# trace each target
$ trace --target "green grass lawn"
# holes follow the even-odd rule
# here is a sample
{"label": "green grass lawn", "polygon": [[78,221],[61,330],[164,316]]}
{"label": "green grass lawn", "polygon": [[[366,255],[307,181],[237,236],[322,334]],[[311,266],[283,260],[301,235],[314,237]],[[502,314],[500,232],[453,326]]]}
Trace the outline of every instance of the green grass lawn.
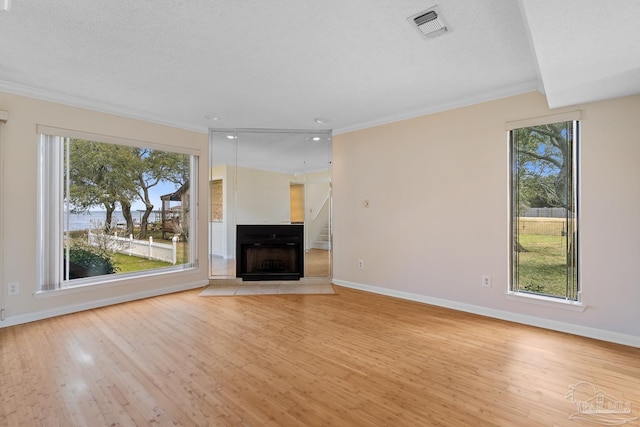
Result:
{"label": "green grass lawn", "polygon": [[167,267],[171,266],[171,263],[132,256],[124,255],[126,254],[115,253],[113,256],[114,261],[118,269],[118,273],[123,273],[140,271]]}
{"label": "green grass lawn", "polygon": [[533,292],[562,297],[566,296],[567,237],[526,234],[519,234],[519,241],[526,252],[519,252],[519,267],[518,282],[520,290],[529,290]]}

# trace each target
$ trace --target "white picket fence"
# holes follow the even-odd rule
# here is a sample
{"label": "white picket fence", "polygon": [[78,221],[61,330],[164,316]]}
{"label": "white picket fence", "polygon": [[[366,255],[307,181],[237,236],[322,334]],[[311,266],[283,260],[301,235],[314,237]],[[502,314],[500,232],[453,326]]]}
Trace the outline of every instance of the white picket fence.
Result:
{"label": "white picket fence", "polygon": [[131,234],[128,238],[117,236],[104,236],[89,232],[88,243],[93,246],[99,246],[99,239],[109,239],[108,246],[118,252],[129,255],[168,262],[175,265],[177,261],[177,247],[178,237],[174,236],[172,240],[172,244],[154,243],[151,235],[148,241],[140,240],[135,240]]}

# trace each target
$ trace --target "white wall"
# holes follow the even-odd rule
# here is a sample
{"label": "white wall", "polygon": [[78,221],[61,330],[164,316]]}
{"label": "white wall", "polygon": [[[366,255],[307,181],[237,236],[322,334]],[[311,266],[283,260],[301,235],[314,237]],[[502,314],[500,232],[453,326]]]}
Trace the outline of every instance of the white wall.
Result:
{"label": "white wall", "polygon": [[304,175],[305,193],[305,218],[311,219],[316,217],[330,195],[330,174],[327,170],[326,172],[314,173]]}
{"label": "white wall", "polygon": [[[640,346],[640,158],[640,95],[553,111],[548,110],[544,95],[531,93],[335,136],[333,150],[334,232],[334,279],[336,283],[449,306],[524,322]],[[508,173],[506,122],[577,110],[582,110],[581,170],[581,269],[583,300],[588,308],[581,312],[506,299],[509,246],[507,205]],[[481,275],[492,275],[492,288],[481,287]],[[357,269],[357,259],[364,260],[365,269]],[[362,206],[364,198],[370,201],[369,209]]]}
{"label": "white wall", "polygon": [[236,194],[237,224],[281,224],[290,222],[290,183],[293,179],[293,175],[254,169],[237,167],[237,186]]}
{"label": "white wall", "polygon": [[330,178],[330,174],[327,170],[326,172],[307,174],[305,180],[305,249],[311,249],[315,240],[323,229],[325,227],[330,225],[330,195],[331,189]]}
{"label": "white wall", "polygon": [[36,128],[38,124],[80,131],[200,150],[199,180],[200,194],[198,217],[198,228],[203,231],[207,230],[208,156],[208,137],[206,133],[199,133],[82,109],[0,92],[0,110],[8,110],[9,118],[3,129],[4,159],[3,201],[4,235],[1,243],[4,269],[1,273],[1,291],[6,293],[6,284],[12,282],[20,283],[20,291],[18,295],[6,297],[5,309],[6,319],[0,326],[21,322],[91,307],[203,285],[207,283],[207,239],[203,236],[197,240],[197,249],[200,265],[198,269],[159,276],[122,281],[112,286],[97,286],[77,289],[73,292],[60,292],[51,297],[35,298],[36,282],[37,139]]}

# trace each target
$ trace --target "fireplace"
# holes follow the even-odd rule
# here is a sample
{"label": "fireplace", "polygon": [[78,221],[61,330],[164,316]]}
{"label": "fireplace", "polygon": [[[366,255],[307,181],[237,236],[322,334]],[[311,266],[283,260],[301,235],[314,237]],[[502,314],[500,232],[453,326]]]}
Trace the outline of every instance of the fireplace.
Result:
{"label": "fireplace", "polygon": [[236,276],[246,281],[269,280],[298,280],[303,277],[304,267],[303,245],[304,237],[302,224],[279,225],[238,225],[236,241]]}

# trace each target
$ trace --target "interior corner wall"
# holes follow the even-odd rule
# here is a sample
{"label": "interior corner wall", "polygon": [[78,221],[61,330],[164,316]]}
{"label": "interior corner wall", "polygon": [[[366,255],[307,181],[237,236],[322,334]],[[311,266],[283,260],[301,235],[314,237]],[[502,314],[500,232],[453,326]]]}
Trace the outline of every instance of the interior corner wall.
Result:
{"label": "interior corner wall", "polygon": [[[451,306],[470,307],[479,312],[499,313],[537,325],[562,325],[597,336],[622,336],[622,341],[640,344],[640,279],[640,167],[640,95],[549,111],[545,96],[537,92],[521,95],[334,136],[333,155],[334,245],[334,279],[336,283],[413,298],[447,302]],[[580,312],[507,299],[509,251],[508,219],[508,145],[505,122],[550,115],[574,110],[582,111],[580,154],[580,271],[583,301],[587,308]],[[482,275],[492,275],[493,283],[489,289],[481,285]],[[358,269],[358,260],[364,260],[364,269]]]}
{"label": "interior corner wall", "polygon": [[0,327],[49,316],[186,288],[201,286],[207,283],[207,238],[197,238],[197,257],[200,263],[199,268],[158,276],[121,281],[122,285],[87,287],[81,291],[61,293],[57,295],[43,298],[34,296],[36,285],[37,141],[36,125],[44,125],[171,146],[178,146],[200,151],[198,185],[201,190],[199,195],[198,230],[207,230],[208,188],[208,136],[206,132],[201,133],[123,117],[0,92],[0,110],[8,111],[10,119],[3,125],[4,179],[2,183],[4,228],[4,234],[1,242],[4,268],[3,279],[6,283],[18,283],[20,287],[19,295],[6,296],[6,321],[0,321]]}

